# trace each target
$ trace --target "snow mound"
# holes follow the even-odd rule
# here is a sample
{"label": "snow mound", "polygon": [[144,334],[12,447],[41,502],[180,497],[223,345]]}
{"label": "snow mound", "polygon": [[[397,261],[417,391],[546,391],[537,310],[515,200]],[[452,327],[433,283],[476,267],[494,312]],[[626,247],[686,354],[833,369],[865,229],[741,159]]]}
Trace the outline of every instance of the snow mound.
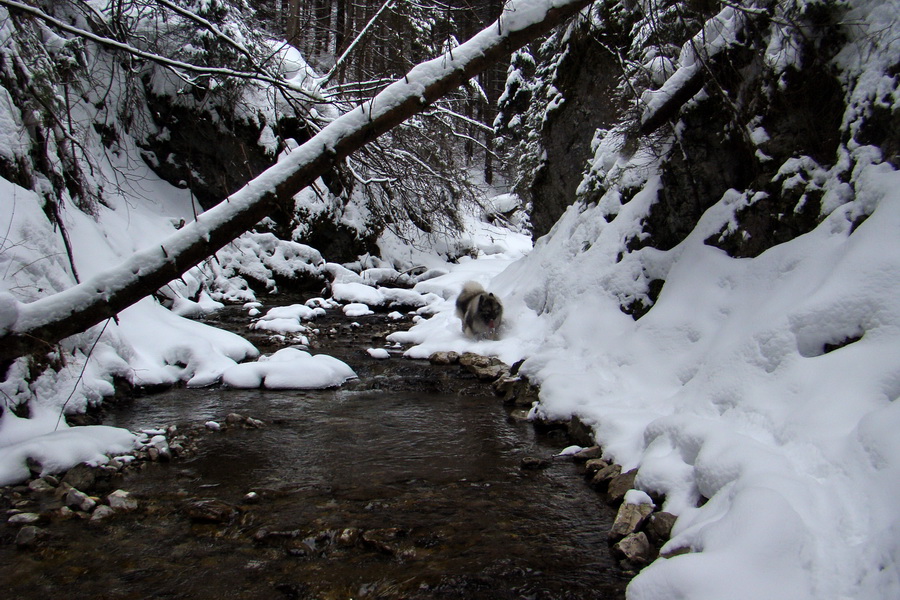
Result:
{"label": "snow mound", "polygon": [[269,389],[320,389],[338,387],[348,380],[356,377],[355,372],[345,363],[333,357],[325,355],[312,355],[305,351],[293,348],[286,348],[276,352],[270,356],[263,356],[256,362],[239,364],[225,370],[222,377],[223,384],[229,387],[250,389],[262,387]]}

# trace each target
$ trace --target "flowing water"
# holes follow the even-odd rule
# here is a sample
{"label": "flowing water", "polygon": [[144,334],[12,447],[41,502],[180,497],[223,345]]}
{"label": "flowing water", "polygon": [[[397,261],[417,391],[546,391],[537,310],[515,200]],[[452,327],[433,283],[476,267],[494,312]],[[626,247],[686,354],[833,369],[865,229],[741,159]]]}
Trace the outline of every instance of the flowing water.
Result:
{"label": "flowing water", "polygon": [[[614,513],[585,483],[574,463],[552,458],[547,469],[523,469],[523,457],[549,458],[569,443],[561,434],[541,433],[501,404],[488,387],[454,367],[438,367],[398,357],[376,362],[364,353],[383,333],[385,319],[377,316],[362,320],[359,329],[335,325],[340,332],[320,349],[349,363],[361,377],[338,390],[296,391],[177,389],[132,399],[110,408],[104,423],[136,429],[174,423],[183,428],[237,412],[266,422],[262,429],[235,427],[203,434],[195,454],[167,463],[155,463],[119,483],[141,500],[141,509],[97,524],[74,520],[51,524],[51,538],[33,550],[16,550],[13,544],[0,544],[0,594],[4,598],[118,599],[122,598],[383,599],[622,599],[627,581],[607,551],[606,536]],[[191,519],[184,506],[202,500],[219,500],[238,508],[233,519],[208,524]]]}

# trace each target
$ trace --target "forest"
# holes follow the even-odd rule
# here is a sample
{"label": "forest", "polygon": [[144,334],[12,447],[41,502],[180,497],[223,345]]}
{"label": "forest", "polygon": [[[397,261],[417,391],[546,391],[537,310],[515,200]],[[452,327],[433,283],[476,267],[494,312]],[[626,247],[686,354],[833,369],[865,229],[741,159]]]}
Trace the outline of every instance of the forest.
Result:
{"label": "forest", "polygon": [[[527,421],[564,429],[629,481],[622,505],[643,514],[623,541],[649,544],[625,557],[629,598],[893,598],[900,594],[897,497],[900,343],[900,193],[900,3],[896,0],[106,0],[0,0],[0,484],[11,490],[86,462],[97,466],[150,443],[137,433],[90,420],[124,398],[166,390],[342,388],[361,368],[313,350],[322,314],[403,321],[365,360],[410,361],[473,353],[495,362],[494,386],[511,398],[527,387]],[[470,279],[503,300],[503,324],[491,339],[467,335],[453,302]],[[244,311],[241,335],[205,323],[230,306]],[[654,540],[648,523],[672,516],[671,533]],[[264,331],[282,350],[270,353],[247,339]],[[17,530],[7,524],[0,541],[13,548]]]}

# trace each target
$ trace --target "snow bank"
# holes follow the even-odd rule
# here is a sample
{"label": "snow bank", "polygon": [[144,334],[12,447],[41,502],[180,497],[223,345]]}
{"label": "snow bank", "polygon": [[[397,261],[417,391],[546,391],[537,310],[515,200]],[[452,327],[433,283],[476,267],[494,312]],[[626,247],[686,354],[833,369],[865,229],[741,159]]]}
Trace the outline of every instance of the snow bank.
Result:
{"label": "snow bank", "polygon": [[11,485],[27,479],[30,475],[29,463],[40,465],[42,474],[60,473],[84,462],[94,465],[105,464],[110,456],[134,451],[136,436],[124,429],[102,426],[92,426],[69,428],[64,422],[59,425],[60,429],[56,430],[58,415],[45,410],[29,419],[22,419],[5,410],[0,420],[0,485]]}
{"label": "snow bank", "polygon": [[[900,378],[900,182],[900,174],[883,163],[857,169],[855,201],[838,208],[814,231],[750,259],[733,259],[702,241],[733,218],[734,205],[729,195],[707,212],[691,236],[670,252],[647,248],[620,258],[621,235],[635,226],[655,193],[654,179],[607,224],[603,204],[572,207],[530,255],[496,274],[489,261],[464,262],[449,275],[419,284],[448,299],[434,307],[438,314],[390,340],[416,344],[406,355],[422,358],[437,350],[474,351],[498,356],[509,363],[526,357],[520,371],[542,387],[533,415],[555,420],[577,415],[592,428],[608,459],[638,470],[637,487],[666,497],[663,509],[680,515],[666,550],[688,548],[690,553],[654,562],[628,588],[631,598],[900,598],[900,514],[895,507],[900,488]],[[465,279],[477,279],[503,298],[507,315],[501,340],[473,342],[463,338],[451,301]],[[653,308],[637,322],[620,311],[620,300],[645,295],[647,274],[667,281]],[[850,225],[861,210],[872,214],[854,230]]]}

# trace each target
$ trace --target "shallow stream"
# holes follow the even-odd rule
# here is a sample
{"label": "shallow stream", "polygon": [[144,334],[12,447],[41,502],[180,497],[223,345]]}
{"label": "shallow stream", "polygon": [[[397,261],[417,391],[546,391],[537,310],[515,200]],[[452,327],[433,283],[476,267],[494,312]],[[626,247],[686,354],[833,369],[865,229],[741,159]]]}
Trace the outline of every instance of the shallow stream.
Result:
{"label": "shallow stream", "polygon": [[[233,427],[203,434],[195,454],[167,463],[155,463],[119,483],[141,501],[140,510],[95,523],[74,520],[50,524],[51,539],[35,549],[17,550],[13,544],[0,545],[0,591],[3,598],[119,599],[123,598],[382,599],[622,599],[627,580],[609,554],[605,537],[615,513],[585,483],[574,463],[553,458],[545,469],[523,469],[523,457],[550,458],[569,443],[561,434],[541,433],[501,404],[487,386],[455,367],[439,367],[394,356],[380,361],[370,358],[364,349],[381,345],[388,321],[378,315],[357,320],[360,327],[329,323],[339,333],[323,340],[319,349],[350,363],[360,378],[335,391],[295,391],[175,389],[122,402],[110,409],[103,423],[135,429],[172,424],[185,428],[236,413],[265,421],[262,428]],[[205,524],[190,517],[184,506],[202,500],[219,500],[237,507],[235,519]]]}

